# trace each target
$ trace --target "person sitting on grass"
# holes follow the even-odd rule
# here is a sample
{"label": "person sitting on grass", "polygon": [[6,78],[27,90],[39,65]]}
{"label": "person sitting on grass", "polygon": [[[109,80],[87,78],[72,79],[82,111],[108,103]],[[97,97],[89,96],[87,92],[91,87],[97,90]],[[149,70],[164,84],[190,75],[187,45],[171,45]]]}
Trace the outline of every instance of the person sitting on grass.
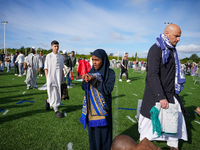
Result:
{"label": "person sitting on grass", "polygon": [[96,49],[92,54],[92,60],[93,66],[91,70],[90,70],[88,74],[83,74],[82,77],[83,81],[82,84],[82,88],[85,92],[85,98],[84,96],[82,115],[80,119],[80,121],[84,126],[85,129],[87,123],[88,128],[89,140],[90,150],[110,150],[111,145],[112,141],[112,98],[111,93],[113,90],[115,82],[115,72],[111,69],[109,68],[110,64],[106,52],[102,49]]}
{"label": "person sitting on grass", "polygon": [[46,56],[45,67],[44,67],[46,79],[47,87],[48,99],[46,100],[45,101],[46,110],[50,110],[50,107],[54,107],[53,108],[55,112],[55,116],[59,118],[63,117],[63,116],[58,110],[58,106],[60,105],[61,101],[61,84],[62,82],[65,83],[64,79],[64,75],[63,71],[64,65],[63,56],[58,53],[59,48],[59,44],[57,40],[56,42],[55,40],[51,42],[51,49],[54,51],[52,52]]}

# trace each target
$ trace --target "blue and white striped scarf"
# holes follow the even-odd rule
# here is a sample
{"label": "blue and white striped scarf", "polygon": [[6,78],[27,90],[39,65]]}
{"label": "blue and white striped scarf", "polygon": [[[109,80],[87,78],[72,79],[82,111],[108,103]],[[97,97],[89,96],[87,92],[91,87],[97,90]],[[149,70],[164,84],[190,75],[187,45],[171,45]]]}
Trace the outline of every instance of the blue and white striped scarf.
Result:
{"label": "blue and white striped scarf", "polygon": [[160,34],[159,37],[156,38],[157,42],[156,40],[156,44],[162,51],[162,60],[164,65],[168,60],[169,55],[170,51],[168,48],[174,49],[173,50],[173,51],[175,62],[175,90],[176,94],[179,94],[180,92],[184,87],[185,79],[182,67],[179,59],[178,56],[176,48],[173,46],[172,45],[166,35],[162,34]]}

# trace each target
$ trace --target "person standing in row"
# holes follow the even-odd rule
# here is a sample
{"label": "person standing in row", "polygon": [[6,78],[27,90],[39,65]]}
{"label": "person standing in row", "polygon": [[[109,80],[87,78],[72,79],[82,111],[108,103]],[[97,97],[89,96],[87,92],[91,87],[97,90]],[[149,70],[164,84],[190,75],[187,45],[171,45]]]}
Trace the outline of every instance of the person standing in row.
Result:
{"label": "person standing in row", "polygon": [[20,77],[23,76],[23,72],[24,58],[24,53],[23,55],[22,51],[20,51],[18,56],[15,62],[16,63],[18,63],[19,73],[18,77],[19,75]]}
{"label": "person standing in row", "polygon": [[[150,49],[148,53],[147,60],[147,67],[146,84],[142,104],[141,109],[141,113],[139,119],[138,129],[140,134],[140,141],[144,139],[145,137],[151,141],[154,140],[167,141],[167,145],[171,147],[170,149],[178,149],[178,140],[182,139],[186,141],[188,140],[185,120],[182,113],[189,115],[189,114],[184,107],[181,100],[179,96],[180,91],[184,88],[183,83],[185,83],[185,79],[183,71],[181,67],[180,60],[179,60],[176,48],[177,43],[180,41],[181,31],[180,27],[174,24],[170,24],[165,28],[164,33],[159,35],[156,42]],[[162,134],[159,138],[156,133],[157,132],[153,133],[153,129],[152,122],[150,118],[150,111],[152,107],[154,107],[156,102],[160,102],[161,109],[168,109],[169,103],[178,104],[178,132],[176,135],[166,134]]]}
{"label": "person standing in row", "polygon": [[121,69],[120,77],[119,81],[122,82],[122,74],[125,73],[126,74],[126,78],[127,82],[131,82],[130,81],[128,78],[128,62],[129,64],[128,57],[128,53],[125,53],[125,55],[123,59],[122,58]]}
{"label": "person standing in row", "polygon": [[0,76],[1,74],[1,64],[3,63],[4,59],[2,52],[0,55]]}
{"label": "person standing in row", "polygon": [[62,82],[65,83],[64,79],[64,75],[63,71],[64,65],[63,56],[58,53],[59,48],[59,44],[57,40],[56,42],[55,40],[51,42],[51,48],[53,51],[49,54],[46,57],[45,64],[44,68],[45,72],[47,86],[47,90],[48,98],[45,102],[46,110],[50,110],[50,107],[54,107],[53,108],[55,112],[55,116],[59,118],[63,117],[63,116],[58,110],[58,106],[60,105],[61,101],[61,86]]}
{"label": "person standing in row", "polygon": [[17,52],[16,52],[13,58],[14,68],[14,72],[16,76],[19,74],[18,63],[15,63],[15,62],[17,59],[19,53]]}
{"label": "person standing in row", "polygon": [[38,65],[40,70],[41,67],[42,69],[42,62],[40,57],[39,54],[38,55],[35,51],[35,49],[33,46],[30,51],[30,53],[27,57],[26,60],[28,69],[27,70],[26,80],[25,81],[27,85],[27,89],[30,89],[31,85],[33,89],[37,88],[38,87],[37,84],[37,77]]}
{"label": "person standing in row", "polygon": [[10,57],[8,52],[5,57],[5,67],[7,67],[7,73],[10,72],[11,62],[11,55]]}
{"label": "person standing in row", "polygon": [[[71,57],[72,66],[72,71],[71,69],[72,72],[72,76],[73,74],[73,68],[75,67],[76,63],[76,58],[73,50],[71,53],[70,59]],[[71,77],[70,79],[70,85],[74,85],[76,84],[72,83]]]}
{"label": "person standing in row", "polygon": [[63,54],[64,66],[64,77],[65,83],[67,78],[67,88],[72,88],[72,86],[70,86],[70,79],[69,74],[70,76],[70,72],[72,69],[72,64],[70,56],[67,55],[67,50],[63,50]]}

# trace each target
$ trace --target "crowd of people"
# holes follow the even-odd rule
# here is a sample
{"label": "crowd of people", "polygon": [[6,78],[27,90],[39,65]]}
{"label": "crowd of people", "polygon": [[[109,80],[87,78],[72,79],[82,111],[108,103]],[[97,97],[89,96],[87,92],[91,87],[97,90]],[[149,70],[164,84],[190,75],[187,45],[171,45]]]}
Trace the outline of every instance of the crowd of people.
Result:
{"label": "crowd of people", "polygon": [[[137,68],[144,66],[147,72],[145,83],[146,81],[145,87],[138,124],[138,130],[140,134],[140,141],[147,139],[151,141],[155,140],[162,141],[167,141],[167,145],[172,149],[178,150],[178,139],[188,140],[186,125],[185,120],[183,115],[189,115],[182,102],[179,95],[184,86],[185,80],[184,74],[190,73],[192,75],[198,72],[198,64],[185,64],[181,65],[176,48],[177,43],[180,41],[181,31],[180,27],[174,24],[170,24],[165,28],[164,32],[157,37],[156,42],[149,50],[147,59],[147,63],[137,62],[130,64],[128,57],[128,53],[126,53],[122,60],[120,65],[121,71],[118,81],[122,82],[122,74],[125,73],[127,82],[130,82],[128,75],[128,68],[134,65]],[[85,92],[80,122],[83,124],[84,128],[88,127],[89,145],[91,150],[113,150],[122,145],[131,147],[134,150],[134,140],[126,136],[122,136],[115,138],[129,143],[128,145],[120,144],[114,140],[112,145],[112,97],[111,93],[113,90],[115,82],[115,72],[110,68],[117,65],[111,61],[111,66],[106,52],[102,49],[97,49],[91,53],[91,59],[87,61],[83,59],[78,60],[77,76],[82,79],[82,88]],[[0,57],[1,64],[5,61],[5,65],[7,68],[7,72],[10,72],[11,63],[13,63],[14,69],[14,73],[20,77],[24,75],[25,70],[27,89],[37,88],[37,75],[42,76],[43,69],[46,77],[47,91],[48,98],[45,102],[46,110],[54,109],[56,118],[62,118],[63,114],[59,112],[58,108],[61,103],[61,84],[67,82],[67,88],[72,88],[72,73],[77,61],[73,50],[70,56],[66,55],[68,54],[66,50],[63,51],[63,55],[58,53],[59,47],[59,41],[52,41],[51,46],[52,52],[43,57],[42,51],[37,55],[35,48],[32,47],[28,56],[26,56],[20,52],[11,57],[7,52],[5,57],[3,51]],[[178,115],[178,119],[176,125],[177,129],[176,134],[163,133],[158,136],[158,130],[159,126],[155,127],[153,123],[155,121],[151,114],[158,110],[153,107],[158,103],[160,107],[158,113],[161,109],[166,110],[173,104],[177,109],[171,112],[177,111]],[[196,110],[199,111],[200,107]]]}

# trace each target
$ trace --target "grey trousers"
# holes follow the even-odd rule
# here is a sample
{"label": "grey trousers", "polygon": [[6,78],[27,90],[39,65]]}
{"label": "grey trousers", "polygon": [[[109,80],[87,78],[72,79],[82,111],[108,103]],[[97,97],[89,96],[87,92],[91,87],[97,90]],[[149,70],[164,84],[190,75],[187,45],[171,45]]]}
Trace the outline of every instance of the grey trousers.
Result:
{"label": "grey trousers", "polygon": [[23,63],[18,63],[19,70],[19,74],[22,75],[23,73]]}

